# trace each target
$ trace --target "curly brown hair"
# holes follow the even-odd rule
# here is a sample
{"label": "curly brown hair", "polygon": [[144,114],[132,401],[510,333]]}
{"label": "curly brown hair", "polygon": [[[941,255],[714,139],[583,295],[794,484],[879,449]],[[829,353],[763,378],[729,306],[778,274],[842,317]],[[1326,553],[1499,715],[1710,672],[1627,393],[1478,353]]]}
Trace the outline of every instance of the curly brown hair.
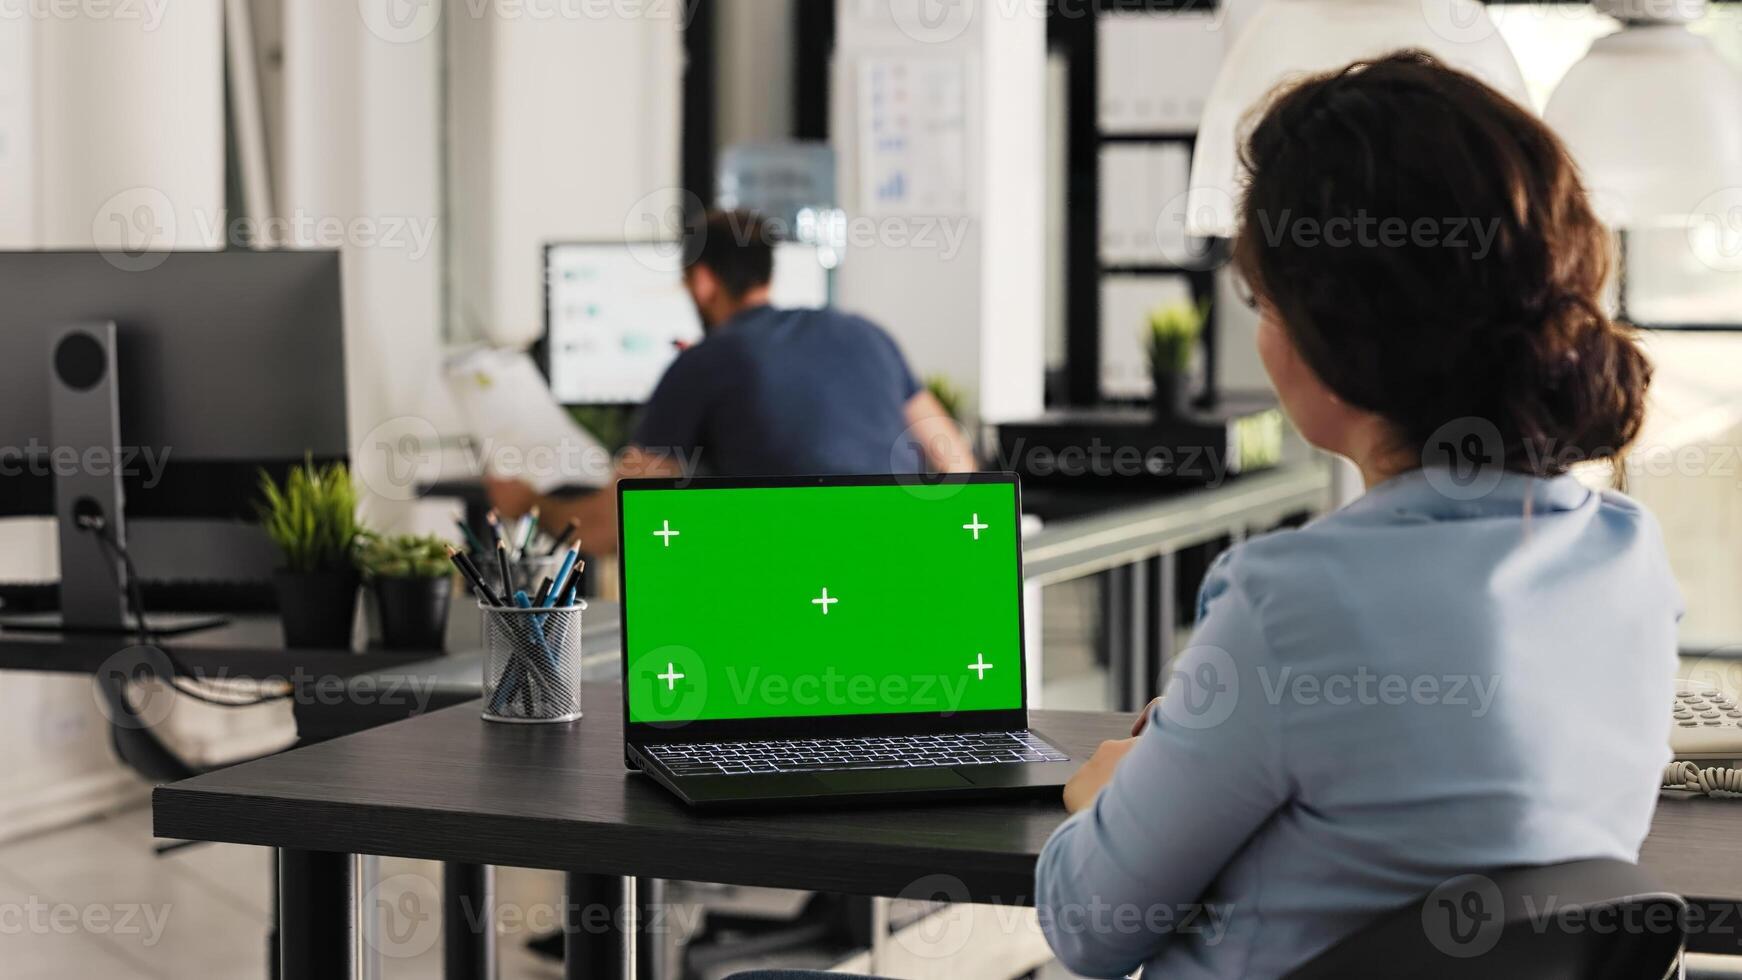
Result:
{"label": "curly brown hair", "polygon": [[1418,51],[1404,51],[1305,79],[1277,90],[1263,108],[1241,152],[1250,176],[1233,251],[1235,268],[1276,316],[1308,365],[1343,401],[1387,419],[1407,446],[1422,446],[1441,427],[1461,419],[1485,419],[1499,429],[1504,467],[1550,477],[1578,460],[1617,458],[1639,433],[1652,370],[1628,328],[1609,319],[1601,301],[1613,259],[1611,236],[1594,214],[1573,162],[1557,137],[1533,115],[1475,78]]}

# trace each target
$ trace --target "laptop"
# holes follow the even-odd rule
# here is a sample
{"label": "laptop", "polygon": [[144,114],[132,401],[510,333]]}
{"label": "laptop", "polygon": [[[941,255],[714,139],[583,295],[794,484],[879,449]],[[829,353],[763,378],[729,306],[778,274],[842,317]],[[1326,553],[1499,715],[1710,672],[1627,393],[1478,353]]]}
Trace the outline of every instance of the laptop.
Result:
{"label": "laptop", "polygon": [[1019,484],[1013,474],[973,474],[934,484],[911,476],[840,476],[768,479],[628,479],[618,482],[626,762],[697,808],[902,801],[930,798],[1058,794],[1077,763],[1028,723],[1023,619]]}

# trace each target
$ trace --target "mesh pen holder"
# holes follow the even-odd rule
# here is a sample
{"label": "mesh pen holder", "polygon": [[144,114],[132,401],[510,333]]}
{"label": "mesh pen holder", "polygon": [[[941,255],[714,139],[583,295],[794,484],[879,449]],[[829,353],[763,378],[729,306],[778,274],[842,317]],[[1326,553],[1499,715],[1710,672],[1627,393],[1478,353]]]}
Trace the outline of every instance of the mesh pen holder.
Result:
{"label": "mesh pen holder", "polygon": [[518,723],[564,722],[581,718],[582,664],[582,616],[587,604],[577,600],[574,605],[560,608],[515,609],[481,606],[483,617],[483,716],[485,720]]}

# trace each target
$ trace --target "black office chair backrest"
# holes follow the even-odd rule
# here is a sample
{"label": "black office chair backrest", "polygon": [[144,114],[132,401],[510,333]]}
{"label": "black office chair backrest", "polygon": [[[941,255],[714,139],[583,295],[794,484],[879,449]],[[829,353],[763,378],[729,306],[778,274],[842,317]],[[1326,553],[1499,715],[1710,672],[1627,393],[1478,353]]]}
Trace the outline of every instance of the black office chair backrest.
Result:
{"label": "black office chair backrest", "polygon": [[[161,651],[142,645],[124,650],[109,659],[94,673],[93,678],[110,725],[112,744],[119,760],[150,783],[166,783],[189,778],[201,772],[171,751],[154,733],[153,728],[163,720],[153,712],[141,712],[129,694],[129,685],[151,681],[164,681],[174,675],[168,661]],[[155,697],[172,698],[170,691],[157,691]]]}
{"label": "black office chair backrest", "polygon": [[1634,864],[1609,860],[1588,860],[1554,865],[1508,869],[1452,878],[1413,904],[1384,915],[1288,975],[1287,980],[1448,980],[1467,977],[1488,980],[1663,980],[1676,966],[1686,938],[1685,901],[1656,887]]}

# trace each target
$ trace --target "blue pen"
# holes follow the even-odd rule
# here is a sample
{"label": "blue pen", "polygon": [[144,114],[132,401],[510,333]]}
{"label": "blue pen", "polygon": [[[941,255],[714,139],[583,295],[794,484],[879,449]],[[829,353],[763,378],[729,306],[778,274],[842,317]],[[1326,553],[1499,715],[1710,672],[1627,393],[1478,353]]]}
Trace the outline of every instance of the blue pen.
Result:
{"label": "blue pen", "polygon": [[571,545],[553,580],[555,585],[544,601],[542,608],[549,608],[555,605],[557,595],[566,579],[577,557],[577,548]]}
{"label": "blue pen", "polygon": [[[549,648],[543,630],[545,616],[532,616],[530,624],[532,632],[546,662],[542,667],[535,658],[530,661],[533,668],[533,673],[539,674],[540,685],[548,690],[555,680],[556,659],[554,654]],[[515,604],[522,609],[533,609],[532,603],[526,592],[522,590],[515,594]]]}

